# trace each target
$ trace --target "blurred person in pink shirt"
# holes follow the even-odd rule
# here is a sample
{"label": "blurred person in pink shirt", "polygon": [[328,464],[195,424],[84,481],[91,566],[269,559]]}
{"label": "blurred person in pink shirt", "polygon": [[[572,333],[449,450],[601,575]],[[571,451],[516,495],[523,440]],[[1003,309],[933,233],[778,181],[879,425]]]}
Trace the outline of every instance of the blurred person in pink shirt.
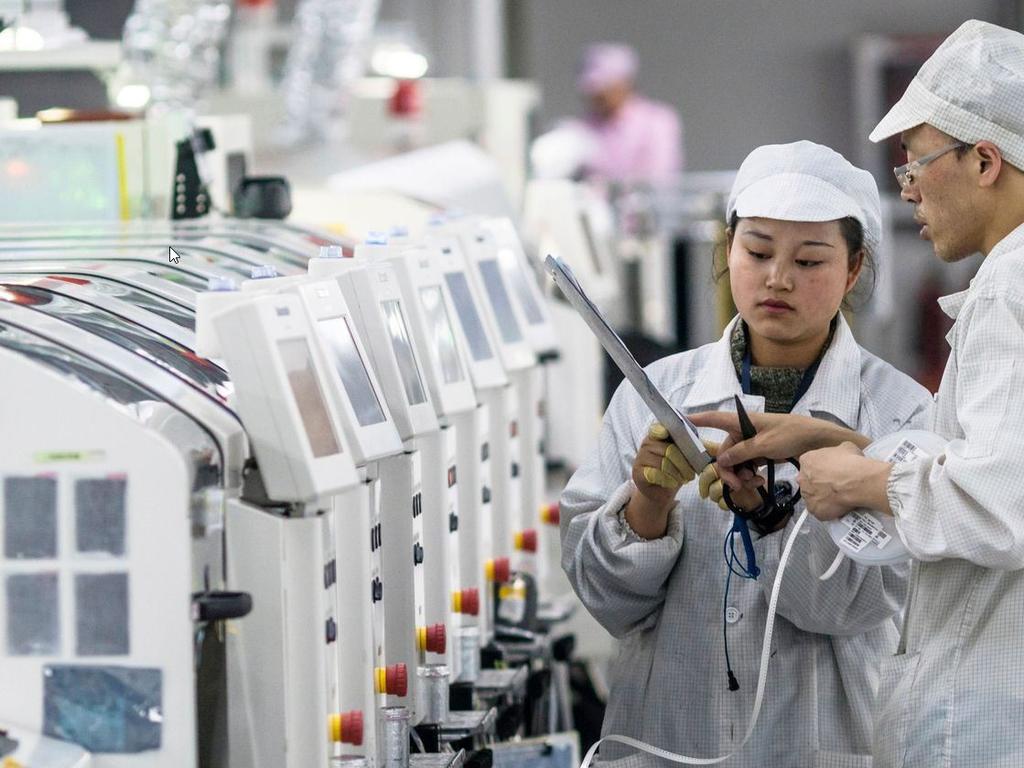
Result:
{"label": "blurred person in pink shirt", "polygon": [[634,85],[638,67],[637,52],[629,46],[617,43],[596,43],[585,48],[577,83],[579,90],[587,100],[588,115],[581,123],[593,140],[593,148],[584,170],[587,177],[614,183],[663,185],[681,171],[683,166],[682,127],[678,114],[671,106],[644,98],[635,92]]}

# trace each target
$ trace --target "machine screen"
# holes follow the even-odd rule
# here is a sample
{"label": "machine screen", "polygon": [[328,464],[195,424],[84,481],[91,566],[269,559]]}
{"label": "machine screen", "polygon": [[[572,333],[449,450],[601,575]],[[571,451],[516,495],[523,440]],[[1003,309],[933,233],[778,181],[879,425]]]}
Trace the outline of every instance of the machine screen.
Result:
{"label": "machine screen", "polygon": [[545,322],[543,316],[528,282],[528,277],[526,271],[519,262],[514,251],[509,248],[503,248],[497,253],[502,273],[517,297],[526,317],[527,321],[530,325],[541,325]]}
{"label": "machine screen", "polygon": [[493,355],[486,333],[472,296],[465,274],[461,272],[445,273],[445,278],[452,296],[458,316],[470,347],[471,354],[474,360],[479,361],[491,359]]}
{"label": "machine screen", "polygon": [[370,379],[365,362],[359,352],[347,317],[341,316],[318,321],[322,337],[332,358],[332,362],[345,388],[360,426],[368,426],[385,421],[385,414]]}
{"label": "machine screen", "polygon": [[465,376],[458,353],[454,334],[440,286],[421,288],[420,295],[432,348],[436,351],[438,360],[445,383],[450,384],[463,381]]}
{"label": "machine screen", "polygon": [[480,261],[479,265],[485,288],[492,305],[502,338],[507,344],[522,341],[523,337],[508,294],[505,287],[497,261],[493,259]]}
{"label": "machine screen", "polygon": [[409,404],[414,405],[422,404],[427,400],[420,374],[419,368],[416,362],[400,302],[395,300],[381,302],[386,319],[388,331],[398,364],[404,390]]}
{"label": "machine screen", "polygon": [[308,344],[304,338],[284,339],[278,342],[282,360],[314,457],[319,458],[336,454],[340,452],[337,440],[312,361]]}

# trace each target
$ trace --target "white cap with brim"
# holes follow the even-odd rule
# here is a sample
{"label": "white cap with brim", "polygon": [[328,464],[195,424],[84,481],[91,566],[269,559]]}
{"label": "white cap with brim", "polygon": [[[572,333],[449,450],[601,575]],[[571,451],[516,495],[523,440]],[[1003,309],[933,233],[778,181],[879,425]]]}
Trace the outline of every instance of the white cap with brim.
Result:
{"label": "white cap with brim", "polygon": [[881,212],[877,186],[871,174],[854,166],[840,154],[829,148],[806,140],[789,144],[761,146],[752,151],[744,161],[737,173],[727,205],[727,218],[731,219],[734,213],[741,218],[764,218],[789,221],[814,222],[838,220],[849,217],[856,219],[862,226],[865,246],[870,253],[876,254],[881,238]]}
{"label": "white cap with brim", "polygon": [[984,140],[992,141],[1010,164],[1024,170],[1024,35],[986,22],[970,19],[947,38],[923,65],[902,96],[870,134],[870,141],[877,142],[922,124],[928,124],[960,141],[971,144]]}

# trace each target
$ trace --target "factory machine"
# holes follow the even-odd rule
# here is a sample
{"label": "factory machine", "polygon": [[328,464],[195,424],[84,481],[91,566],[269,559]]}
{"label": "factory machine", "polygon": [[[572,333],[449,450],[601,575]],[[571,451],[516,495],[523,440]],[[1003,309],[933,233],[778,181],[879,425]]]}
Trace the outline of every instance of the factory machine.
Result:
{"label": "factory machine", "polygon": [[561,356],[561,345],[551,317],[551,310],[512,222],[504,217],[481,220],[480,226],[491,234],[496,251],[496,259],[506,286],[522,318],[521,328],[541,367],[531,369],[523,384],[528,396],[521,423],[524,444],[531,447],[524,453],[523,474],[523,508],[522,531],[539,524],[537,571],[541,598],[545,602],[540,609],[550,617],[559,617],[576,601],[560,567],[559,511],[557,503],[548,503],[545,485],[547,470],[548,387],[552,370]]}
{"label": "factory machine", "polygon": [[[306,765],[327,754],[327,729],[305,715],[329,707],[325,687],[324,612],[331,609],[309,533],[317,526],[244,501],[249,447],[240,424],[226,401],[233,391],[222,370],[152,329],[159,317],[131,319],[137,307],[108,298],[101,307],[80,285],[79,297],[9,280],[0,293],[2,311],[23,358],[4,370],[34,370],[42,363],[60,373],[10,380],[26,397],[6,399],[13,406],[4,425],[28,419],[17,445],[20,456],[3,457],[18,477],[29,456],[56,485],[55,546],[36,551],[16,543],[17,518],[46,507],[45,498],[15,496],[17,483],[10,481],[3,510],[13,536],[5,549],[4,571],[46,573],[49,585],[57,585],[55,617],[65,614],[47,643],[31,639],[47,628],[25,624],[29,639],[21,649],[9,647],[2,674],[21,674],[13,686],[24,694],[0,718],[77,743],[94,753],[96,765],[260,764],[244,757],[247,745],[278,765]],[[237,547],[256,531],[264,531],[260,551],[290,552],[302,566],[288,570],[270,569],[262,581],[240,578],[232,571],[249,547]],[[5,593],[7,618],[21,623],[18,592],[18,578]],[[185,643],[174,647],[175,626],[186,628]],[[31,584],[37,601],[49,594],[40,582]],[[167,445],[179,458],[160,457],[159,446]],[[185,583],[173,575],[191,562]],[[275,696],[252,695],[262,685]],[[161,579],[147,578],[156,563]],[[231,701],[247,701],[247,707],[229,707]],[[214,622],[232,621],[227,632]],[[47,355],[24,353],[45,347]],[[52,408],[70,401],[80,407]],[[50,448],[35,451],[37,439]]]}
{"label": "factory machine", "polygon": [[351,309],[356,330],[368,350],[368,361],[381,384],[383,394],[402,442],[402,451],[380,462],[383,492],[382,511],[385,534],[382,547],[385,582],[392,594],[386,604],[385,625],[391,659],[407,664],[414,725],[426,715],[417,697],[426,673],[447,672],[447,621],[427,623],[425,561],[440,558],[443,552],[426,547],[424,529],[440,527],[447,507],[437,496],[423,497],[423,478],[445,475],[448,466],[425,462],[418,442],[438,432],[436,415],[423,382],[422,366],[410,339],[403,298],[393,270],[387,264],[366,264],[360,253],[364,246],[356,247],[356,259],[317,259],[311,266],[311,276],[335,279]]}
{"label": "factory machine", "polygon": [[[338,669],[345,713],[360,713],[367,724],[362,744],[351,753],[375,763],[383,761],[386,741],[378,720],[388,707],[401,707],[410,713],[411,671],[407,661],[399,660],[402,638],[387,627],[388,603],[401,597],[388,581],[381,549],[392,533],[386,526],[391,516],[383,509],[388,503],[410,514],[413,504],[411,488],[399,502],[393,501],[383,481],[385,462],[403,454],[402,444],[353,317],[353,311],[335,280],[311,280],[304,276],[256,280],[243,285],[242,301],[228,292],[200,307],[200,330],[209,322],[220,326],[220,316],[240,312],[258,299],[286,298],[295,302],[306,319],[305,336],[316,357],[322,360],[325,380],[320,385],[340,416],[339,428],[345,435],[361,480],[354,490],[331,499],[331,524],[337,559],[334,568],[324,579],[338,582],[339,612],[350,625],[340,627],[337,636],[340,660]],[[263,331],[237,323],[235,334],[260,335]],[[216,329],[222,350],[227,342],[220,328]],[[252,386],[259,392],[258,380]]]}
{"label": "factory machine", "polygon": [[435,227],[427,232],[424,241],[432,250],[450,298],[459,342],[468,353],[471,377],[482,417],[477,425],[481,457],[490,463],[481,473],[484,484],[481,489],[482,508],[476,539],[477,553],[463,561],[464,568],[473,568],[477,556],[484,559],[486,611],[490,620],[483,642],[488,642],[493,635],[493,615],[492,584],[507,582],[510,576],[511,522],[515,508],[513,498],[519,498],[513,489],[512,465],[514,457],[518,458],[518,436],[513,424],[515,407],[514,394],[485,321],[477,298],[472,288],[458,236]]}
{"label": "factory machine", "polygon": [[520,435],[520,461],[511,468],[512,474],[520,477],[517,506],[512,537],[517,556],[515,567],[531,574],[537,579],[546,579],[547,564],[537,528],[541,512],[546,461],[543,436],[545,382],[538,349],[548,358],[558,346],[529,285],[529,277],[523,274],[523,264],[515,250],[518,242],[508,220],[471,219],[457,224],[472,276],[493,336],[498,340],[503,364],[516,393],[517,413],[515,427]]}
{"label": "factory machine", "polygon": [[[117,373],[145,368],[133,381],[192,391],[191,399],[158,391],[164,411],[177,413],[195,399],[206,411],[187,415],[209,434],[219,412],[233,425],[235,436],[221,447],[226,467],[213,504],[181,507],[191,517],[192,595],[228,595],[252,607],[245,618],[228,615],[235,605],[204,613],[192,604],[195,648],[208,665],[222,659],[212,684],[196,673],[193,694],[201,709],[179,709],[164,691],[164,711],[200,724],[184,754],[209,765],[317,765],[350,757],[374,764],[402,754],[403,733],[435,712],[428,697],[415,697],[418,670],[426,690],[441,690],[429,673],[443,663],[456,687],[470,682],[472,703],[496,700],[524,682],[523,670],[481,669],[478,648],[490,641],[493,585],[511,578],[509,560],[486,544],[495,519],[487,510],[495,492],[488,475],[494,449],[514,481],[518,405],[501,364],[501,344],[486,324],[491,298],[462,257],[457,235],[436,231],[426,247],[367,250],[329,281],[304,276],[300,267],[324,245],[342,246],[299,229],[224,221],[210,227],[174,225],[177,258],[170,261],[161,236],[97,232],[80,244],[28,231],[0,233],[0,311],[16,314],[29,333],[55,335],[62,349],[103,351],[99,366]],[[490,734],[495,713],[484,708],[449,714],[447,740]],[[61,738],[49,709],[29,723],[0,707],[0,721]],[[222,718],[204,717],[212,697],[195,694],[204,684],[221,693]],[[507,520],[520,521],[524,506],[503,492]],[[42,569],[57,572],[62,607],[66,604],[62,567],[49,558]],[[456,752],[418,759],[446,766],[462,759]],[[26,567],[5,549],[4,573]],[[101,432],[121,445],[122,428]],[[265,274],[232,292],[234,282]],[[143,570],[151,560],[139,559],[129,567]],[[216,732],[213,723],[226,723],[227,737]],[[494,432],[491,405],[503,429]],[[205,648],[216,640],[220,657]],[[250,232],[235,241],[236,227]]]}
{"label": "factory machine", "polygon": [[[528,185],[524,196],[523,237],[541,258],[549,254],[558,256],[571,266],[590,296],[614,323],[619,319],[620,280],[612,248],[613,217],[607,204],[583,186],[564,180],[534,180]],[[561,333],[563,357],[549,367],[548,390],[574,393],[561,406],[548,414],[549,432],[548,454],[572,470],[579,466],[591,450],[605,406],[603,352],[586,325],[572,309],[558,300],[550,304],[552,319]]]}
{"label": "factory machine", "polygon": [[[427,550],[441,553],[441,557],[428,557],[425,566],[427,620],[432,623],[444,617],[453,631],[446,653],[454,681],[476,681],[480,663],[480,596],[484,568],[478,560],[470,570],[461,568],[461,540],[475,551],[475,521],[480,515],[479,496],[473,495],[472,504],[460,504],[461,487],[467,483],[471,491],[479,485],[480,458],[477,432],[458,426],[471,418],[477,407],[467,362],[457,341],[442,279],[427,249],[404,247],[369,253],[369,257],[392,266],[409,316],[411,339],[422,365],[422,372],[439,424],[439,430],[419,440],[425,464],[442,467],[443,475],[425,473],[423,483],[425,506],[437,505],[442,511],[441,524],[425,526],[423,533]],[[459,451],[464,442],[468,450]]]}

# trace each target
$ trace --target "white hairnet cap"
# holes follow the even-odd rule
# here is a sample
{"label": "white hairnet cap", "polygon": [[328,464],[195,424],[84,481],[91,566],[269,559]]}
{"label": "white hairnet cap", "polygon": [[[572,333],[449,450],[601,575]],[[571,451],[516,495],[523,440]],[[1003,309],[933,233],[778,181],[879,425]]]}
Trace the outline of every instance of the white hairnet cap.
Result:
{"label": "white hairnet cap", "polygon": [[862,225],[865,246],[870,253],[876,253],[881,237],[881,213],[877,186],[871,174],[854,166],[840,154],[827,147],[806,140],[787,144],[761,146],[752,151],[740,166],[728,199],[727,220],[735,213],[740,217],[758,217],[781,220],[810,222],[829,221],[852,217]]}
{"label": "white hairnet cap", "polygon": [[967,144],[987,139],[997,145],[1008,162],[1019,168],[1024,168],[1024,35],[986,22],[970,19],[948,37],[923,65],[901,98],[869,135],[874,143],[925,123]]}

